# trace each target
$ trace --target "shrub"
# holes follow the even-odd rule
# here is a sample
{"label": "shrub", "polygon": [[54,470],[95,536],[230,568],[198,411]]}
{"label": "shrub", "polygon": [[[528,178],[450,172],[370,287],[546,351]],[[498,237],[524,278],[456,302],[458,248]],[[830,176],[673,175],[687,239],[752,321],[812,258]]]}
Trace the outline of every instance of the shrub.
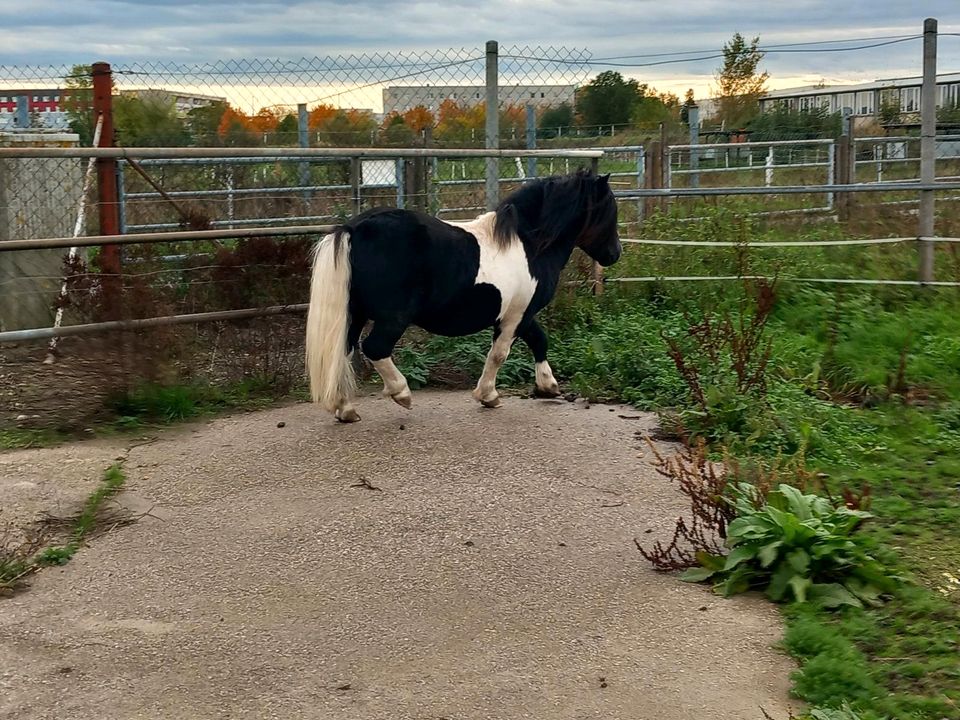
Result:
{"label": "shrub", "polygon": [[894,590],[895,582],[871,554],[856,530],[872,515],[862,510],[851,509],[814,494],[805,494],[788,484],[780,484],[777,490],[764,495],[749,483],[738,483],[725,500],[734,506],[737,516],[726,527],[726,543],[731,551],[726,555],[701,553],[698,557],[702,566],[686,572],[683,579],[696,582],[712,579],[717,589],[727,596],[755,588],[763,588],[770,600],[777,601],[813,602],[824,607],[846,605],[879,604],[881,593]]}

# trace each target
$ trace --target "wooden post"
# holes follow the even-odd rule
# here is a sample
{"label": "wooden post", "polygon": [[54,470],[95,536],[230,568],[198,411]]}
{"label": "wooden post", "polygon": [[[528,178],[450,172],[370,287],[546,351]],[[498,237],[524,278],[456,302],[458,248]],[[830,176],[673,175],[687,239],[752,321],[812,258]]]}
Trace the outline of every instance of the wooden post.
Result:
{"label": "wooden post", "polygon": [[[119,203],[116,160],[111,158],[97,158],[99,231],[101,235],[120,235]],[[94,127],[97,120],[102,117],[102,126],[99,144],[101,148],[114,146],[114,133],[112,109],[112,73],[109,63],[99,62],[92,65]],[[121,268],[120,245],[105,245],[100,249],[99,268],[103,276],[104,302],[107,321],[120,318],[122,282],[120,276]]]}

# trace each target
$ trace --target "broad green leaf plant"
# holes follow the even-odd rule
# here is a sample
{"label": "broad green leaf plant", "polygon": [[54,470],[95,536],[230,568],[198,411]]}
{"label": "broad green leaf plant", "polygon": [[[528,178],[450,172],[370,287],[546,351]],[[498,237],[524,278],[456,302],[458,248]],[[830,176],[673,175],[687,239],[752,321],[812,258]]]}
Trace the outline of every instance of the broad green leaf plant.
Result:
{"label": "broad green leaf plant", "polygon": [[735,506],[737,517],[728,525],[726,543],[731,549],[728,555],[697,554],[701,566],[685,571],[682,579],[692,582],[712,581],[716,590],[727,596],[753,589],[764,589],[768,597],[775,602],[812,602],[825,607],[878,605],[882,594],[893,590],[896,582],[870,553],[864,538],[855,532],[862,523],[873,516],[867,512],[834,505],[830,500],[813,494],[805,494],[788,484],[781,484],[764,499],[753,484],[741,483],[733,486],[732,496],[725,500]]}

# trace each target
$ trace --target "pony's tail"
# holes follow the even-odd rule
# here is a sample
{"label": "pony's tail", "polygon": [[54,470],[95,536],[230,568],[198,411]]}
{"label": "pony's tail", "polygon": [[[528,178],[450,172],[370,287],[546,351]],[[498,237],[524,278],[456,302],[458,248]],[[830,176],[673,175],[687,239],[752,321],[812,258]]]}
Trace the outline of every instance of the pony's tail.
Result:
{"label": "pony's tail", "polygon": [[349,317],[348,310],[351,274],[349,231],[341,228],[324,237],[314,248],[310,296],[306,326],[306,365],[310,383],[312,400],[331,412],[335,411],[342,400],[352,396],[355,388],[354,370],[347,354],[347,332]]}

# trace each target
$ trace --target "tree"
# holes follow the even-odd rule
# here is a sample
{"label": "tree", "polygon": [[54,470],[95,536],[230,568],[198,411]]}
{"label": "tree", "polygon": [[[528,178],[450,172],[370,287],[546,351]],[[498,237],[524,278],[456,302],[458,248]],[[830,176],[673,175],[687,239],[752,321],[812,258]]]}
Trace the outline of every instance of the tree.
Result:
{"label": "tree", "polygon": [[121,146],[132,147],[174,147],[188,145],[190,138],[186,126],[177,113],[173,98],[163,92],[140,97],[131,95],[117,95],[113,101],[113,113],[114,125],[118,142]]}
{"label": "tree", "polygon": [[226,146],[250,146],[258,144],[256,136],[250,132],[250,117],[241,111],[234,108],[228,104],[221,117],[216,132],[222,143]]}
{"label": "tree", "polygon": [[659,93],[654,89],[643,83],[639,88],[639,96],[631,118],[634,124],[645,129],[650,129],[658,127],[660,123],[676,122],[679,117],[680,106],[678,97],[672,93]]}
{"label": "tree", "polygon": [[538,136],[548,139],[560,136],[564,131],[569,132],[569,128],[574,124],[574,114],[573,109],[569,103],[562,103],[561,105],[548,108],[542,112],[538,124]]}
{"label": "tree", "polygon": [[768,72],[758,72],[759,65],[765,54],[759,47],[759,37],[755,37],[748,43],[738,31],[723,48],[724,63],[717,71],[715,96],[718,102],[718,110],[717,117],[727,129],[739,129],[745,127],[746,123],[759,113],[759,101],[766,91],[766,82],[769,77]]}
{"label": "tree", "polygon": [[956,100],[951,103],[945,104],[938,110],[937,117],[937,122],[950,125],[960,125],[960,100]]}
{"label": "tree", "polygon": [[621,125],[629,124],[641,94],[640,87],[636,80],[625,80],[618,71],[604,71],[578,92],[577,106],[581,122],[586,127]]}
{"label": "tree", "polygon": [[696,105],[694,90],[689,87],[684,96],[684,101],[680,108],[680,121],[686,125],[689,125],[689,112],[692,107]]}
{"label": "tree", "polygon": [[786,103],[778,102],[772,109],[758,115],[748,125],[752,138],[761,141],[820,139],[821,138],[837,138],[841,133],[841,116],[839,112],[830,113],[826,107],[817,107],[805,110],[791,110]]}
{"label": "tree", "polygon": [[276,127],[275,132],[276,142],[281,145],[297,145],[299,141],[299,123],[296,115],[291,113],[285,115],[279,122]]}
{"label": "tree", "polygon": [[435,140],[447,143],[455,143],[462,144],[472,142],[482,142],[484,137],[485,119],[485,104],[481,103],[474,106],[466,107],[448,99],[443,101],[438,109],[437,124],[434,134]]}
{"label": "tree", "polygon": [[381,127],[383,141],[389,145],[404,146],[412,146],[415,136],[414,132],[401,114],[394,112],[387,117]]}
{"label": "tree", "polygon": [[207,105],[195,107],[188,111],[186,119],[186,125],[193,138],[194,145],[204,147],[218,146],[221,140],[218,131],[221,120],[228,107],[228,103],[221,101],[214,101]]}
{"label": "tree", "polygon": [[891,90],[883,90],[880,95],[880,102],[878,112],[882,125],[893,125],[898,124],[901,120],[901,105],[899,91],[893,89]]}
{"label": "tree", "polygon": [[71,131],[79,135],[80,146],[91,146],[95,128],[93,113],[92,65],[74,65],[71,69],[70,74],[64,78],[64,89],[61,93],[61,105],[65,110]]}
{"label": "tree", "polygon": [[415,135],[420,136],[426,128],[434,128],[435,120],[433,115],[424,105],[419,105],[406,111],[403,115],[404,123],[412,130]]}

